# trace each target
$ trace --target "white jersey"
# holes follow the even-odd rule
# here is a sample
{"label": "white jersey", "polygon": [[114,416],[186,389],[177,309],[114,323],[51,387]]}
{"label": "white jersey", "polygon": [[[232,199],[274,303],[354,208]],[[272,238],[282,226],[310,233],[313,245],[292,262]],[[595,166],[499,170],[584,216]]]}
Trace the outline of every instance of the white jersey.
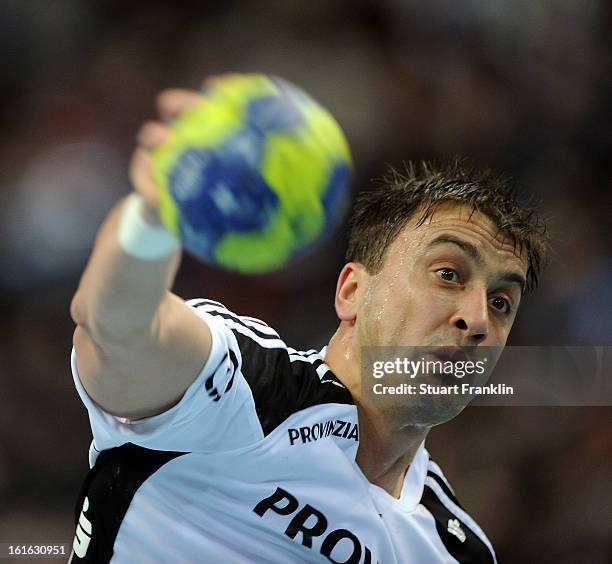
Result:
{"label": "white jersey", "polygon": [[399,500],[368,481],[355,461],[359,438],[357,411],[351,395],[324,362],[325,350],[300,352],[286,346],[275,331],[260,320],[235,315],[211,299],[187,302],[210,327],[213,345],[205,367],[177,405],[160,415],[132,422],[105,413],[88,397],[78,377],[73,350],[72,367],[76,388],[88,411],[93,434],[90,456],[91,469],[79,497],[72,562],[155,563],[260,563],[281,564],[311,562],[363,564],[454,563],[496,563],[492,546],[475,521],[461,508],[443,474],[421,444],[407,473]]}

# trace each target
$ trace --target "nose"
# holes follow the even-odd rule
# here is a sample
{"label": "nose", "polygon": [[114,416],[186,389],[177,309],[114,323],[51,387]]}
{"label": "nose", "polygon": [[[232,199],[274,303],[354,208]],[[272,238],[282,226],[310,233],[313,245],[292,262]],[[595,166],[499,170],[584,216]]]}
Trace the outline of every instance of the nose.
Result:
{"label": "nose", "polygon": [[467,337],[470,345],[476,345],[484,341],[487,337],[489,333],[489,321],[488,298],[486,292],[481,289],[475,289],[467,291],[461,296],[456,313],[452,317],[450,321],[453,327],[459,329],[463,337]]}

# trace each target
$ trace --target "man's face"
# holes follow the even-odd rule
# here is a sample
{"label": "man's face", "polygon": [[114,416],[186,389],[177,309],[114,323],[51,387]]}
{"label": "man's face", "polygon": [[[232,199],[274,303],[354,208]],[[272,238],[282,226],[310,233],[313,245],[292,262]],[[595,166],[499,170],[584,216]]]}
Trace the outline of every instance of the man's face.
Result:
{"label": "man's face", "polygon": [[417,227],[414,220],[410,221],[387,250],[382,270],[374,276],[366,275],[367,281],[359,302],[356,321],[360,346],[411,347],[503,347],[507,340],[521,297],[527,269],[526,259],[517,254],[512,243],[497,234],[497,229],[490,219],[466,206],[448,203],[441,205],[425,223]]}

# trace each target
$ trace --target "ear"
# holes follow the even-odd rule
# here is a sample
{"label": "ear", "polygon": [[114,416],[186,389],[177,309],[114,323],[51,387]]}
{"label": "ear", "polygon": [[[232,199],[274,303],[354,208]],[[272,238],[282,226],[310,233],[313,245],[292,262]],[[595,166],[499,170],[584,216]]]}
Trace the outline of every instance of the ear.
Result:
{"label": "ear", "polygon": [[335,297],[335,307],[338,318],[342,321],[353,322],[357,319],[358,301],[359,293],[365,281],[364,277],[365,271],[362,265],[352,262],[345,265],[339,275],[337,285]]}

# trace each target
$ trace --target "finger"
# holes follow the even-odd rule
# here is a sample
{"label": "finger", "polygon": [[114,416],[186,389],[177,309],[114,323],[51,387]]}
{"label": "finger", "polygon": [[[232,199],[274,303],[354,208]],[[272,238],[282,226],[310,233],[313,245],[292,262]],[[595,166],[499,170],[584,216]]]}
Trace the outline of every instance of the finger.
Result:
{"label": "finger", "polygon": [[209,88],[214,87],[216,83],[222,80],[228,79],[239,76],[239,73],[222,73],[224,74],[213,75],[206,78],[202,83],[202,88],[205,89]]}
{"label": "finger", "polygon": [[151,156],[148,152],[141,148],[137,148],[133,153],[129,167],[129,178],[134,188],[150,206],[157,206],[159,201],[158,188],[153,178],[152,169],[152,163]]}
{"label": "finger", "polygon": [[139,130],[136,139],[139,146],[146,150],[150,150],[167,140],[170,132],[169,128],[161,122],[157,121],[147,121]]}
{"label": "finger", "polygon": [[161,92],[157,98],[157,107],[160,117],[166,122],[174,119],[187,108],[192,107],[202,101],[202,95],[196,91],[181,89],[169,89]]}

